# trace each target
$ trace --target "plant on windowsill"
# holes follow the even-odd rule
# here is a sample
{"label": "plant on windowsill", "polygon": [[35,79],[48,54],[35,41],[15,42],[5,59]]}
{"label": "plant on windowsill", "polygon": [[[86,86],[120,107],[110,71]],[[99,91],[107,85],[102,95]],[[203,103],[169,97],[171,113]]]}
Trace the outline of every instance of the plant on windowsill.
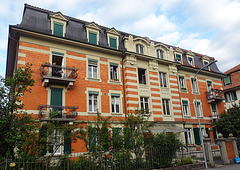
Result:
{"label": "plant on windowsill", "polygon": [[187,88],[183,87],[180,89],[185,91],[186,89]]}
{"label": "plant on windowsill", "polygon": [[114,79],[114,81],[119,81],[119,79]]}
{"label": "plant on windowsill", "polygon": [[57,111],[50,110],[50,118],[53,119],[51,118],[56,118],[59,114],[59,112]]}
{"label": "plant on windowsill", "polygon": [[53,65],[54,67],[56,64],[56,62],[54,62]]}

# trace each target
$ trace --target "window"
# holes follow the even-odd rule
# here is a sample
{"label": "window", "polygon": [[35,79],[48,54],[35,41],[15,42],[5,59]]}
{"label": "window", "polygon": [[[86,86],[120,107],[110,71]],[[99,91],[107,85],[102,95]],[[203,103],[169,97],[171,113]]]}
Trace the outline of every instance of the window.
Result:
{"label": "window", "polygon": [[200,102],[196,102],[195,106],[196,116],[199,115],[199,117],[202,117],[202,113],[201,106]]}
{"label": "window", "polygon": [[147,97],[140,97],[141,110],[142,109],[148,111],[149,110],[149,106],[148,99]]}
{"label": "window", "polygon": [[188,103],[188,101],[187,100],[183,100],[182,102],[183,112],[184,116],[190,116],[189,108]]}
{"label": "window", "polygon": [[163,87],[167,87],[166,78],[166,73],[159,72],[160,86]]}
{"label": "window", "polygon": [[192,66],[194,66],[193,59],[192,57],[188,57],[188,63]]}
{"label": "window", "polygon": [[207,84],[208,92],[211,92],[212,90],[212,82],[211,81],[207,81]]}
{"label": "window", "polygon": [[194,136],[195,140],[195,144],[198,145],[202,144],[201,143],[200,141],[199,130],[200,132],[199,128],[193,128]]}
{"label": "window", "polygon": [[224,80],[224,85],[226,86],[231,84],[230,77],[228,76],[229,77],[225,77]]}
{"label": "window", "polygon": [[163,110],[163,114],[166,115],[170,115],[170,111],[169,100],[167,99],[162,99]]}
{"label": "window", "polygon": [[97,112],[98,110],[98,92],[89,92],[89,103],[88,101],[89,107],[89,112]]}
{"label": "window", "polygon": [[193,92],[198,92],[197,82],[196,79],[192,78],[191,79],[192,88]]}
{"label": "window", "polygon": [[95,32],[90,31],[88,32],[89,34],[89,43],[96,44],[97,46],[97,33]]}
{"label": "window", "polygon": [[159,58],[163,58],[163,53],[165,53],[161,50],[159,49],[155,52],[157,52],[157,57]]}
{"label": "window", "polygon": [[190,128],[186,129],[189,131],[185,132],[185,136],[186,144],[188,145],[189,144],[193,144],[192,138],[191,135],[191,129]]}
{"label": "window", "polygon": [[176,54],[176,61],[181,63],[181,55],[180,54]]}
{"label": "window", "polygon": [[110,79],[115,81],[119,81],[118,74],[118,64],[110,63]]}
{"label": "window", "polygon": [[139,84],[146,84],[146,70],[144,69],[138,68],[138,74]]}
{"label": "window", "polygon": [[[210,63],[207,61],[202,62],[204,63],[204,66],[206,66]],[[206,67],[206,69],[209,69],[209,67]]]}
{"label": "window", "polygon": [[61,141],[62,136],[59,130],[58,129],[54,129],[53,134],[49,136],[48,141],[48,145],[47,154],[61,154]]}
{"label": "window", "polygon": [[97,78],[97,64],[98,66],[97,60],[95,60],[89,59],[88,62],[88,77],[91,78]]}
{"label": "window", "polygon": [[60,53],[53,52],[52,55],[52,76],[55,77],[63,77],[63,71],[62,67],[63,63],[63,58],[64,54]]}
{"label": "window", "polygon": [[184,76],[179,76],[179,82],[181,91],[182,90],[186,90],[185,81],[185,80]]}
{"label": "window", "polygon": [[137,44],[136,47],[136,52],[140,54],[144,54],[143,47],[141,44]]}
{"label": "window", "polygon": [[233,101],[238,99],[237,98],[236,91],[231,91],[233,92],[228,93],[229,101]]}
{"label": "window", "polygon": [[65,24],[54,22],[53,25],[54,23],[53,28],[53,35],[54,35],[58,36],[63,37],[63,25]]}
{"label": "window", "polygon": [[211,104],[212,113],[212,117],[216,119],[217,117],[217,109],[216,104]]}
{"label": "window", "polygon": [[111,48],[113,48],[117,49],[117,38],[113,37],[109,37],[109,44]]}
{"label": "window", "polygon": [[120,95],[118,94],[111,94],[111,112],[114,113],[120,113]]}

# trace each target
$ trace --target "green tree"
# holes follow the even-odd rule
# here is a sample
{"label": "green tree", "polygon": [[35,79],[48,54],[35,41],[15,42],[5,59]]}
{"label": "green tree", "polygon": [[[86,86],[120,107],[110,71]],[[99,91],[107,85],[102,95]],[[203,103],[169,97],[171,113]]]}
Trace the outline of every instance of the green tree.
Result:
{"label": "green tree", "polygon": [[240,137],[240,108],[239,104],[234,104],[231,108],[226,111],[222,112],[219,119],[215,122],[212,123],[212,125],[217,132],[222,133],[224,137],[229,137],[227,136],[231,133],[235,136],[236,136]]}

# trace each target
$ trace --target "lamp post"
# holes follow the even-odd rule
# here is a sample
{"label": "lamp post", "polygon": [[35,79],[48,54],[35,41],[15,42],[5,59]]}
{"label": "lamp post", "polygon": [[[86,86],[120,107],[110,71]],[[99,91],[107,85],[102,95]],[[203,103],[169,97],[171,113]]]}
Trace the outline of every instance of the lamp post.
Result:
{"label": "lamp post", "polygon": [[[194,86],[194,92],[195,102],[194,100],[196,112],[198,120],[199,128],[199,134],[201,142],[203,153],[204,158],[205,168],[208,169],[206,157],[205,149],[203,141],[203,136],[202,132],[201,127],[200,117],[198,116],[200,116],[199,109],[197,109],[196,93],[196,86],[194,83],[195,88]],[[212,62],[207,65],[204,66],[199,69],[195,75],[194,78],[195,84],[196,82],[196,78],[199,72],[203,69],[210,66],[211,65],[216,62],[218,61],[216,60]]]}

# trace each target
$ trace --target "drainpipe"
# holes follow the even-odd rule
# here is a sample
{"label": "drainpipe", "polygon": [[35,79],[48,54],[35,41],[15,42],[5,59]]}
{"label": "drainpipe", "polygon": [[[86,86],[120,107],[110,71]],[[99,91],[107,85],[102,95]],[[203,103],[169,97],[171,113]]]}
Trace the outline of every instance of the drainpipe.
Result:
{"label": "drainpipe", "polygon": [[122,53],[122,74],[123,88],[124,101],[124,105],[125,119],[126,120],[127,116],[126,109],[127,111],[126,106],[126,96],[125,81],[124,70],[124,66],[123,62],[125,55],[125,48]]}

